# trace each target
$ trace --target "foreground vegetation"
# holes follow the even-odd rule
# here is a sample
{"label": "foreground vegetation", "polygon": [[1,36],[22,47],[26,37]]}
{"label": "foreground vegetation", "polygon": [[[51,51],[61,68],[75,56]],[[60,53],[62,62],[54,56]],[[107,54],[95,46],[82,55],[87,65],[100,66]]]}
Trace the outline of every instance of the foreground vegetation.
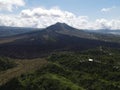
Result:
{"label": "foreground vegetation", "polygon": [[[30,73],[24,74],[18,77],[11,80],[5,84],[0,87],[0,90],[8,90],[120,90],[120,50],[116,49],[114,49],[99,47],[99,48],[88,50],[87,51],[74,53],[75,52],[64,52],[51,54],[47,59],[49,62],[44,66],[36,71]],[[92,61],[88,60],[91,59],[92,59]]]}

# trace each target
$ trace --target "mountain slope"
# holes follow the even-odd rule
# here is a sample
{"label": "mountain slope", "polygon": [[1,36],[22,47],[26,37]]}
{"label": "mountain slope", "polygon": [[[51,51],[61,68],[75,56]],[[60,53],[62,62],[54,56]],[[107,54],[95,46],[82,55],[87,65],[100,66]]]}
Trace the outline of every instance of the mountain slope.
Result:
{"label": "mountain slope", "polygon": [[56,24],[51,26],[45,29],[40,31],[32,32],[24,34],[14,36],[6,39],[11,42],[7,43],[7,42],[0,45],[0,55],[2,56],[6,56],[20,58],[31,58],[43,56],[51,52],[58,51],[79,51],[87,49],[101,46],[112,47],[119,48],[120,46],[118,43],[114,43],[106,42],[98,40],[95,40],[93,35],[92,35],[81,30],[78,30],[67,25],[63,23],[58,23]]}
{"label": "mountain slope", "polygon": [[64,23],[56,23],[56,24],[51,26],[47,28],[47,31],[50,31],[51,30],[61,34],[72,36],[74,36],[82,38],[90,38],[95,39],[94,35],[90,33],[86,33],[85,31],[74,28]]}

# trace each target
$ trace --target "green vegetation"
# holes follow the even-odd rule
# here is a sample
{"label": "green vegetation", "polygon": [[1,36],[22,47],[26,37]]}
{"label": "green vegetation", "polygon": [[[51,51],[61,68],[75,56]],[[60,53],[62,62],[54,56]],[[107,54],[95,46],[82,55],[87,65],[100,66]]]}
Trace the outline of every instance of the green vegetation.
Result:
{"label": "green vegetation", "polygon": [[83,90],[82,88],[77,85],[76,85],[69,80],[64,77],[60,76],[56,74],[47,73],[42,75],[40,75],[35,73],[33,74],[22,75],[20,78],[16,79],[13,79],[13,80],[8,83],[10,84],[6,84],[4,88],[0,88],[1,90],[4,89],[2,90],[7,90],[8,88],[12,90]]}
{"label": "green vegetation", "polygon": [[3,71],[8,69],[11,68],[15,67],[16,65],[14,61],[8,58],[2,57],[0,57],[0,71]]}
{"label": "green vegetation", "polygon": [[[68,78],[73,82],[83,87],[88,90],[119,90],[120,88],[120,55],[119,57],[120,50],[111,49],[107,48],[103,48],[103,50],[102,50],[98,48],[97,49],[91,50],[86,51],[81,53],[70,53],[68,54],[64,53],[58,54],[54,54],[48,59],[51,61],[58,64],[60,68],[60,66],[65,69],[61,70],[57,69],[56,71],[51,71],[62,75],[63,75]],[[92,62],[88,61],[89,58],[93,58],[94,61]],[[66,73],[61,73],[61,71],[66,71]],[[52,70],[54,69],[49,69]],[[59,73],[57,72],[60,71]]]}
{"label": "green vegetation", "polygon": [[[11,80],[2,86],[1,86],[0,90],[8,90],[8,88],[11,90],[120,90],[120,54],[119,56],[120,50],[116,49],[112,49],[103,47],[99,47],[99,48],[88,50],[87,51],[74,53],[75,52],[63,52],[55,53],[51,55],[47,58],[49,62],[47,65],[36,71],[26,74],[24,74],[17,78],[15,78]],[[93,61],[89,61],[90,58],[94,60]]]}

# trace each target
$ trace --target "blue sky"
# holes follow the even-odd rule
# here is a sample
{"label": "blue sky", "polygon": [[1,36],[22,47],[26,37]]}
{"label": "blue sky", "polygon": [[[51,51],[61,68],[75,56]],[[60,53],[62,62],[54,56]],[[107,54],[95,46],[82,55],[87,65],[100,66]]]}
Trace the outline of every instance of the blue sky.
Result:
{"label": "blue sky", "polygon": [[31,27],[37,27],[41,28],[46,27],[57,22],[63,22],[68,24],[74,27],[82,29],[102,29],[106,28],[115,29],[120,29],[120,0],[0,0],[0,25],[10,26]]}
{"label": "blue sky", "polygon": [[[104,18],[102,17],[110,19],[120,17],[120,0],[26,0],[27,2],[27,6],[30,7],[37,7],[42,6],[48,8],[55,7],[53,6],[58,6],[60,9],[69,11],[77,15],[88,16],[93,19],[100,18]],[[117,8],[112,11],[111,9],[111,12],[107,13],[101,13],[101,9],[104,8],[113,8],[111,7],[115,7]]]}

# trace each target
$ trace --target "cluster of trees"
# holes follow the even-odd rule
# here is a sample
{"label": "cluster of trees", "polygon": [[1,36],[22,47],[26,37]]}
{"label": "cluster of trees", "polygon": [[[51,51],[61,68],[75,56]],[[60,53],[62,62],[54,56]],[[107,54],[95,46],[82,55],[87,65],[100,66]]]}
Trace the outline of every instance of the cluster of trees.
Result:
{"label": "cluster of trees", "polygon": [[11,68],[15,67],[16,65],[14,61],[8,58],[4,57],[0,57],[0,71],[3,71],[8,69]]}

